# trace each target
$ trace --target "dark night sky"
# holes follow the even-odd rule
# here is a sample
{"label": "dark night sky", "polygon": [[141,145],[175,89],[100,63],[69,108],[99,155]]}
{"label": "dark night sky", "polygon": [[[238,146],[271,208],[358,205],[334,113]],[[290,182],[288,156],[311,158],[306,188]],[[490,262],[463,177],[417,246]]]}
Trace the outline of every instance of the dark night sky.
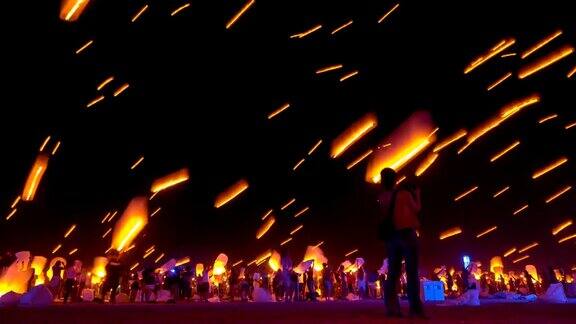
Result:
{"label": "dark night sky", "polygon": [[[558,28],[565,33],[536,55],[545,54],[565,43],[575,45],[574,17],[567,1],[505,1],[425,1],[406,1],[381,25],[376,21],[396,3],[391,1],[260,0],[227,32],[223,26],[246,1],[193,1],[191,7],[172,18],[170,12],[185,2],[173,0],[93,0],[78,22],[70,24],[58,20],[59,1],[17,2],[3,12],[3,79],[0,135],[4,160],[0,172],[0,202],[7,215],[12,200],[19,194],[42,141],[48,135],[63,142],[59,152],[52,160],[33,204],[19,205],[18,213],[8,222],[0,221],[0,249],[32,250],[33,254],[47,255],[56,244],[64,242],[64,253],[78,246],[79,256],[88,262],[107,248],[110,241],[99,238],[107,228],[99,222],[108,210],[123,210],[133,196],[146,194],[153,179],[183,167],[190,168],[190,182],[157,195],[149,208],[163,210],[151,220],[128,262],[136,262],[151,243],[174,258],[189,255],[196,261],[211,262],[220,251],[228,254],[231,260],[250,260],[268,248],[276,248],[301,221],[305,226],[287,246],[294,259],[300,260],[306,246],[325,240],[324,250],[333,263],[342,262],[344,253],[357,247],[372,268],[382,263],[383,246],[375,239],[373,189],[363,181],[364,164],[349,172],[345,164],[380,141],[416,109],[429,109],[440,129],[440,139],[461,128],[472,129],[510,101],[538,91],[543,100],[502,125],[458,157],[453,146],[445,151],[421,181],[424,197],[423,260],[426,268],[443,263],[456,264],[464,252],[485,262],[508,249],[539,241],[541,246],[529,252],[534,263],[568,265],[576,263],[574,242],[559,245],[549,232],[553,226],[576,214],[575,190],[548,206],[543,198],[565,185],[575,185],[575,129],[566,131],[563,126],[576,119],[575,84],[565,76],[576,63],[575,54],[527,80],[510,80],[488,93],[487,84],[523,65],[519,57],[495,59],[465,77],[462,70],[472,59],[507,36],[517,38],[513,50],[518,53]],[[370,110],[379,116],[379,127],[337,160],[329,159],[328,143],[350,124]],[[216,211],[212,206],[215,195],[242,177],[252,184],[243,197]],[[253,239],[264,211],[276,208],[294,196],[298,201],[285,212],[277,212],[278,222],[261,241]],[[561,156],[569,157],[570,163],[536,181],[529,179],[535,169]],[[494,165],[487,162],[492,154],[515,139],[523,141],[519,149]],[[88,110],[84,105],[97,96],[96,85],[112,74],[117,78],[104,92],[107,99]],[[325,143],[294,173],[291,168],[321,137]],[[464,235],[440,242],[437,233],[453,226],[462,226]],[[455,205],[452,197],[475,184],[481,188],[469,198]],[[318,76],[313,71],[330,64],[344,64],[344,71]],[[304,39],[288,38],[319,23],[325,27]],[[288,101],[292,108],[268,122],[266,115]],[[477,232],[496,224],[499,230],[480,240],[474,239]],[[490,196],[504,184],[513,188],[498,201]],[[129,20],[146,2],[151,7],[135,24]],[[337,79],[345,72],[357,69],[360,75],[341,84]],[[354,25],[331,37],[330,31],[352,18]],[[115,99],[110,93],[125,81],[131,88]],[[71,223],[78,224],[77,232],[63,242],[61,237]],[[536,120],[553,112],[560,117],[542,126]],[[531,204],[527,213],[514,217],[512,211],[526,202]],[[296,222],[290,216],[307,205],[311,211]],[[79,56],[73,52],[91,38],[95,44]],[[131,172],[130,165],[142,155],[146,157],[141,167]]]}

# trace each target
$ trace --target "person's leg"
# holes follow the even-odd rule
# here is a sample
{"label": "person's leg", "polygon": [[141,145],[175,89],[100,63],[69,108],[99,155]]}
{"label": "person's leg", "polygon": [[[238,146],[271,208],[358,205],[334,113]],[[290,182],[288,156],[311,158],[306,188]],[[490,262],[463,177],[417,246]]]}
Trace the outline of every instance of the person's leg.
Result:
{"label": "person's leg", "polygon": [[417,237],[414,231],[404,233],[403,238],[403,252],[405,256],[407,281],[407,292],[410,308],[410,313],[417,315],[423,314],[423,308],[420,296],[420,281],[418,273],[418,246]]}
{"label": "person's leg", "polygon": [[388,258],[388,277],[386,281],[385,288],[385,302],[388,315],[397,315],[401,312],[398,298],[397,293],[397,285],[399,280],[401,267],[402,255],[396,238],[392,238],[387,242]]}

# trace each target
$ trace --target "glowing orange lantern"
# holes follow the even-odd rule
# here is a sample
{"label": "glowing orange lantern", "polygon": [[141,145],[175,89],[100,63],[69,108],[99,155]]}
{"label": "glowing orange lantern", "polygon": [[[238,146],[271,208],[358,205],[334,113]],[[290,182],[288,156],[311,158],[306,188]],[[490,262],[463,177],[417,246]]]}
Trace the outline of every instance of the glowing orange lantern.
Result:
{"label": "glowing orange lantern", "polygon": [[271,255],[268,261],[268,264],[273,271],[276,272],[281,268],[281,256],[277,251],[273,250]]}
{"label": "glowing orange lantern", "polygon": [[241,179],[233,185],[217,196],[215,200],[214,207],[219,208],[223,206],[235,198],[247,189],[248,189],[249,185],[245,179]]}
{"label": "glowing orange lantern", "polygon": [[265,235],[274,224],[275,222],[276,221],[274,216],[271,216],[266,219],[265,223],[263,223],[257,232],[256,237],[258,239],[259,239]]}
{"label": "glowing orange lantern", "polygon": [[360,139],[377,126],[377,118],[375,114],[369,113],[364,116],[360,119],[355,122],[348,128],[336,138],[332,141],[330,154],[332,158],[336,158],[342,154],[351,146]]}
{"label": "glowing orange lantern", "polygon": [[90,0],[63,0],[61,4],[61,8],[59,17],[63,20],[71,22],[76,21],[85,9],[88,4]]}
{"label": "glowing orange lantern", "polygon": [[184,168],[169,174],[161,178],[155,180],[152,184],[151,188],[151,192],[156,193],[176,185],[186,181],[189,179],[189,173],[187,168]]}
{"label": "glowing orange lantern", "polygon": [[112,248],[120,252],[131,244],[134,239],[140,232],[148,222],[148,214],[147,205],[148,199],[145,197],[138,197],[133,199],[129,204],[119,220],[115,223],[112,239]]}
{"label": "glowing orange lantern", "polygon": [[380,172],[385,168],[391,168],[397,171],[407,164],[425,150],[429,145],[435,141],[435,134],[433,134],[435,127],[429,113],[424,111],[418,111],[413,114],[392,133],[383,143],[393,143],[390,147],[384,149],[378,148],[372,155],[366,171],[365,180],[369,182],[376,183],[380,183]]}
{"label": "glowing orange lantern", "polygon": [[48,164],[48,158],[45,154],[40,154],[35,161],[27,179],[22,195],[22,201],[31,201],[33,200],[38,187],[47,168]]}

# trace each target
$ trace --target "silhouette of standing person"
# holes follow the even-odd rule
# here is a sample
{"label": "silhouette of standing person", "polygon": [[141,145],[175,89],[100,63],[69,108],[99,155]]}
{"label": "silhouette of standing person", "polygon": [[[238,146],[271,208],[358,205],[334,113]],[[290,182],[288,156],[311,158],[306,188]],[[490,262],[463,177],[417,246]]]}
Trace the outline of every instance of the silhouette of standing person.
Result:
{"label": "silhouette of standing person", "polygon": [[413,317],[426,318],[420,298],[420,285],[418,271],[418,243],[416,229],[420,226],[418,215],[421,207],[420,202],[420,191],[415,184],[406,183],[402,188],[396,188],[396,172],[392,169],[386,167],[381,173],[382,192],[378,196],[378,202],[384,214],[379,234],[381,239],[385,241],[389,263],[389,272],[385,287],[385,300],[388,317],[402,317],[397,292],[397,287],[401,272],[402,259],[405,259],[407,279],[407,290],[410,309],[409,314]]}

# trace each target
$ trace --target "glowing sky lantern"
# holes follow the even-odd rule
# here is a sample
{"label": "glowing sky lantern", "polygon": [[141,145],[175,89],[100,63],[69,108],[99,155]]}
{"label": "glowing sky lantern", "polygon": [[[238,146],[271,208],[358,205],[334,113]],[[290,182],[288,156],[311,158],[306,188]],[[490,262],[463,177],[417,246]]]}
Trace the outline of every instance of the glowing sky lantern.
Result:
{"label": "glowing sky lantern", "polygon": [[499,276],[503,274],[504,267],[502,259],[500,256],[494,256],[490,261],[490,272],[496,273],[494,274],[497,276]]}
{"label": "glowing sky lantern", "polygon": [[214,207],[219,208],[223,206],[228,203],[234,199],[247,189],[249,188],[249,182],[244,179],[242,179],[237,182],[228,188],[217,196],[214,203]]}
{"label": "glowing sky lantern", "polygon": [[155,180],[152,184],[151,188],[151,192],[156,193],[176,185],[186,181],[189,179],[189,173],[187,168],[184,168],[177,171]]}
{"label": "glowing sky lantern", "polygon": [[44,271],[43,271],[47,262],[47,258],[46,258],[42,256],[34,256],[30,268],[34,269],[34,273],[37,277],[34,283],[34,286],[40,285],[45,283],[45,278]]}
{"label": "glowing sky lantern", "polygon": [[204,271],[204,265],[201,263],[197,263],[195,267],[195,272],[197,277],[200,276],[202,276]]}
{"label": "glowing sky lantern", "polygon": [[268,217],[258,230],[256,236],[257,239],[259,239],[264,236],[275,223],[276,221],[274,216],[270,216],[272,217]]}
{"label": "glowing sky lantern", "polygon": [[377,119],[376,115],[372,113],[368,113],[361,118],[355,122],[342,133],[332,141],[331,145],[330,154],[331,158],[337,158],[356,142],[377,126]]}
{"label": "glowing sky lantern", "polygon": [[61,261],[64,269],[61,270],[60,276],[63,278],[64,274],[64,270],[66,266],[67,262],[64,258],[60,257],[54,257],[50,262],[48,268],[46,272],[46,277],[48,280],[49,281],[51,280],[53,276],[53,272],[52,268],[56,263],[57,261]]}
{"label": "glowing sky lantern", "polygon": [[62,20],[71,22],[76,21],[85,9],[88,4],[91,0],[62,0],[61,5],[60,15],[59,16]]}
{"label": "glowing sky lantern", "polygon": [[273,250],[271,255],[268,261],[268,264],[273,271],[276,272],[281,268],[281,256],[278,251]]}
{"label": "glowing sky lantern", "polygon": [[47,168],[48,164],[48,155],[40,154],[35,161],[33,166],[29,174],[22,193],[22,201],[31,201],[33,200],[38,187]]}
{"label": "glowing sky lantern", "polygon": [[228,256],[222,253],[217,256],[217,257],[214,263],[213,270],[213,274],[216,275],[221,275],[225,273],[226,271],[226,267],[228,260]]}
{"label": "glowing sky lantern", "polygon": [[439,239],[442,240],[449,238],[462,233],[462,229],[459,227],[456,227],[452,228],[442,232],[440,235]]}
{"label": "glowing sky lantern", "polygon": [[122,215],[115,224],[112,239],[112,243],[111,247],[120,252],[124,249],[130,246],[135,237],[136,237],[148,222],[148,214],[147,205],[148,199],[145,197],[137,197],[131,201]]}
{"label": "glowing sky lantern", "polygon": [[175,267],[183,265],[188,263],[192,260],[188,257],[184,257],[176,261],[175,266]]}
{"label": "glowing sky lantern", "polygon": [[92,275],[91,280],[92,284],[96,284],[101,282],[106,276],[106,266],[108,262],[108,258],[101,256],[94,258],[93,266],[91,271]]}
{"label": "glowing sky lantern", "polygon": [[0,275],[0,296],[12,291],[19,294],[24,294],[28,288],[28,282],[32,274],[32,270],[30,267],[30,251],[22,251],[15,254],[16,260],[5,269]]}
{"label": "glowing sky lantern", "polygon": [[534,280],[539,281],[539,278],[537,270],[535,266],[533,265],[527,265],[526,264],[525,269],[530,275]]}
{"label": "glowing sky lantern", "polygon": [[305,254],[303,261],[307,261],[312,260],[314,261],[314,270],[317,271],[321,271],[323,268],[323,263],[327,263],[328,261],[320,247],[312,246],[307,246]]}
{"label": "glowing sky lantern", "polygon": [[435,141],[435,134],[432,134],[436,128],[429,113],[425,111],[418,111],[414,113],[405,121],[390,135],[381,143],[391,143],[393,144],[385,149],[378,148],[372,155],[367,167],[365,178],[367,182],[380,183],[380,172],[385,168],[391,168],[397,171],[399,170],[426,149],[429,145]]}

